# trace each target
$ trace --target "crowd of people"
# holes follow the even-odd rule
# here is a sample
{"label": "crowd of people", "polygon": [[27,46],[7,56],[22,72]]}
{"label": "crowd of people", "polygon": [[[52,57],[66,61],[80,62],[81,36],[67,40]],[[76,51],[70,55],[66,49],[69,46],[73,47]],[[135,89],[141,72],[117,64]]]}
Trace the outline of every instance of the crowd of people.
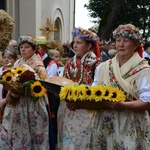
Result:
{"label": "crowd of people", "polygon": [[[131,24],[124,24],[115,29],[113,33],[114,41],[110,41],[100,40],[99,36],[91,29],[76,28],[72,30],[73,41],[62,43],[63,53],[58,50],[58,47],[52,48],[48,47],[48,42],[44,37],[20,36],[18,41],[11,40],[6,48],[1,54],[1,65],[0,72],[1,74],[11,67],[18,67],[25,66],[29,69],[32,69],[39,79],[46,80],[54,76],[62,76],[76,83],[85,85],[90,87],[100,85],[108,85],[112,87],[116,87],[123,91],[126,97],[125,102],[117,102],[103,101],[99,104],[99,110],[92,111],[88,111],[76,102],[60,101],[59,96],[48,91],[35,103],[30,95],[21,94],[13,91],[0,84],[0,150],[8,150],[12,149],[17,150],[65,150],[112,150],[116,149],[139,150],[149,150],[150,146],[150,117],[148,112],[150,109],[150,82],[149,78],[150,72],[150,42],[143,43],[141,34],[135,26]],[[59,72],[61,67],[61,73]]]}

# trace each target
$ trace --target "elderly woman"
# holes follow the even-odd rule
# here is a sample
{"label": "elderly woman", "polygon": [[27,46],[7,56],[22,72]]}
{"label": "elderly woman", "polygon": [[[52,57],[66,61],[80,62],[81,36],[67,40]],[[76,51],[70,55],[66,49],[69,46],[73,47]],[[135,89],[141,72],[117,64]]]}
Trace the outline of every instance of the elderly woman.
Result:
{"label": "elderly woman", "polygon": [[145,59],[141,58],[142,50],[140,44],[141,39],[141,35],[139,31],[135,26],[130,24],[120,25],[113,33],[114,37],[116,40],[116,46],[117,54],[113,59],[109,60],[104,63],[100,64],[97,68],[95,77],[93,85],[99,85],[97,84],[106,85],[110,85],[113,87],[117,87],[125,93],[126,97],[126,102],[117,102],[103,101],[102,104],[108,109],[98,112],[97,113],[97,119],[95,122],[94,129],[95,127],[93,138],[95,142],[94,150],[112,150],[116,149],[133,150],[149,150],[150,146],[150,118],[147,111],[150,107],[150,68],[147,63]]}
{"label": "elderly woman", "polygon": [[[48,150],[49,148],[49,125],[48,121],[49,121],[47,109],[46,110],[47,103],[47,99],[46,95],[39,97],[37,101],[35,103],[33,100],[34,98],[30,96],[23,94],[15,93],[9,90],[6,99],[6,105],[5,110],[3,116],[2,124],[2,128],[0,134],[0,149],[3,150],[8,150],[12,149],[17,150],[21,149],[28,150],[34,149],[41,150]],[[22,58],[16,61],[14,65],[14,67],[20,67],[24,65],[28,66],[28,68],[32,68],[35,72],[38,78],[43,79],[43,80],[47,78],[47,74],[42,60],[40,56],[38,55],[37,50],[37,44],[34,42],[32,37],[28,36],[21,36],[20,38],[19,47]]]}
{"label": "elderly woman", "polygon": [[[78,150],[76,149],[85,150],[89,150],[93,147],[92,138],[91,140],[93,126],[93,122],[95,118],[94,113],[90,113],[84,110],[79,108],[75,103],[71,103],[61,102],[58,112],[58,149],[61,150]],[[63,76],[71,80],[80,84],[83,83],[81,84],[91,85],[93,81],[94,77],[94,71],[96,67],[99,62],[97,56],[100,52],[97,48],[98,35],[94,33],[88,30],[87,30],[80,28],[75,28],[72,33],[74,37],[74,42],[73,47],[75,54],[75,55],[66,65],[64,69],[64,73]]]}

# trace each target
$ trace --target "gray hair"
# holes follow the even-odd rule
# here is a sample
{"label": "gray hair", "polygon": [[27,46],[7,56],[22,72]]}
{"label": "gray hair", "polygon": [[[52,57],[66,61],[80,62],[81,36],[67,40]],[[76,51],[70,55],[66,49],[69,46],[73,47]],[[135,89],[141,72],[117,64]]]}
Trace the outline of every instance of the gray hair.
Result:
{"label": "gray hair", "polygon": [[9,42],[9,46],[10,45],[16,44],[17,46],[17,41],[16,40],[12,40]]}
{"label": "gray hair", "polygon": [[16,51],[9,48],[6,48],[2,53],[2,57],[6,54],[10,55],[14,60],[18,60],[17,59],[18,56]]}

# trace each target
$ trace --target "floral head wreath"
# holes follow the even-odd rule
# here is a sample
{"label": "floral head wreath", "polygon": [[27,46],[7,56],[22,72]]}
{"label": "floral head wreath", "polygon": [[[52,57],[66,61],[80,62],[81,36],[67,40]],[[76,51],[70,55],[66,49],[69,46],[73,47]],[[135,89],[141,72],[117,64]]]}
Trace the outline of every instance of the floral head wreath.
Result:
{"label": "floral head wreath", "polygon": [[127,37],[125,38],[131,39],[138,42],[141,42],[142,38],[142,36],[140,32],[138,31],[140,30],[133,25],[131,24],[127,24],[125,25],[120,25],[118,28],[113,31],[113,37],[116,38],[118,36]]}
{"label": "floral head wreath", "polygon": [[34,37],[28,36],[20,36],[18,41],[19,43],[19,47],[22,42],[27,42],[33,45],[38,45],[38,43],[32,38]]}
{"label": "floral head wreath", "polygon": [[79,28],[75,28],[72,32],[72,35],[75,36],[79,37],[80,38],[84,39],[88,41],[93,42],[99,41],[99,38],[97,34],[89,30],[84,29],[80,27]]}

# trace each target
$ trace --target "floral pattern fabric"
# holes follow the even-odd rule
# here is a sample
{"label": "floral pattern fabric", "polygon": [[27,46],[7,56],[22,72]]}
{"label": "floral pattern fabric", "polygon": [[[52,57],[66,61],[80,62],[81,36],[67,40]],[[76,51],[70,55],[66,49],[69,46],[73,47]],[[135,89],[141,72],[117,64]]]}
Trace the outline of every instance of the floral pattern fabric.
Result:
{"label": "floral pattern fabric", "polygon": [[[0,133],[0,150],[48,150],[49,148],[49,124],[48,113],[46,108],[47,102],[47,98],[46,96],[40,97],[38,101],[35,104],[32,99],[32,98],[27,96],[21,95],[19,99],[16,99],[16,102],[12,104],[10,102],[6,105],[3,117],[2,127]],[[47,76],[41,59],[38,55],[33,55],[29,60],[25,62],[22,58],[15,63],[15,66],[18,67],[24,64],[30,65],[40,77],[44,79]]]}
{"label": "floral pattern fabric", "polygon": [[[96,115],[97,119],[95,119],[93,132],[94,146],[93,150],[149,150],[150,148],[150,117],[147,111],[143,112],[136,112],[131,110],[123,109],[117,110],[113,110],[109,109],[111,110],[104,110],[96,113]],[[142,61],[137,66],[129,70],[122,78],[136,89],[139,94],[139,98],[142,94],[144,99],[146,99],[146,95],[150,100],[150,82],[149,77],[150,73],[149,66]],[[106,77],[99,78],[99,77],[98,73],[96,77],[97,79],[98,77],[101,84],[108,84],[108,83],[112,86],[119,87],[121,90],[121,86],[119,84],[117,76],[116,77],[114,73],[115,71],[110,60],[103,64],[98,68],[99,72],[104,71],[105,75],[108,72],[102,69],[106,68],[105,64],[109,64],[108,70],[109,72],[107,78],[109,80],[104,80]],[[132,101],[136,100],[134,99],[132,95],[128,95],[127,100]]]}
{"label": "floral pattern fabric", "polygon": [[[70,111],[66,106],[66,102],[61,102],[60,105],[58,112],[58,150],[91,150],[93,146],[93,141],[92,137],[93,125],[95,118],[95,113],[90,113],[86,111],[88,110],[78,109],[74,111]],[[95,70],[96,64],[99,62],[93,52],[90,52],[86,54],[85,55],[81,60],[75,56],[74,57],[65,67],[64,72],[64,76],[74,81],[75,82],[81,83],[89,85],[93,82],[93,78],[92,77],[94,73],[93,69]]]}

